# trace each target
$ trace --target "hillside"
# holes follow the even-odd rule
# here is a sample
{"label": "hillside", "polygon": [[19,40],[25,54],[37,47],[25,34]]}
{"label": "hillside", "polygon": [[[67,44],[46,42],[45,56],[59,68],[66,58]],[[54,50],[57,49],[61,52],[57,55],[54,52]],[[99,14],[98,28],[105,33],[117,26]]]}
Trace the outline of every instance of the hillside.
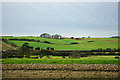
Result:
{"label": "hillside", "polygon": [[5,50],[15,50],[16,48],[9,45],[1,41],[0,42],[0,49]]}
{"label": "hillside", "polygon": [[[38,47],[45,49],[48,47],[51,47],[55,49],[56,50],[89,50],[101,48],[104,49],[109,48],[113,49],[116,48],[117,50],[118,46],[118,38],[81,38],[80,40],[72,39],[52,39],[37,37],[4,37],[2,38],[8,39],[8,42],[16,44],[17,48],[18,47],[22,46],[22,44],[27,43],[29,43],[29,45],[34,47],[34,50],[37,46]],[[13,40],[9,40],[10,39],[30,39],[39,40],[39,42],[31,41],[23,41]],[[46,41],[50,43],[46,43],[43,41]],[[73,43],[78,43],[76,44],[71,44]]]}

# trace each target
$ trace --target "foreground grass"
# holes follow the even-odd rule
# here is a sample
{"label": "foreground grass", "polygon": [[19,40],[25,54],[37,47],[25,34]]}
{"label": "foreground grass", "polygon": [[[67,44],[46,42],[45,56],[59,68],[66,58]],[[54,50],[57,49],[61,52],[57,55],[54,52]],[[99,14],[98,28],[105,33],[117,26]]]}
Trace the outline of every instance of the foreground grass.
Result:
{"label": "foreground grass", "polygon": [[115,56],[92,56],[90,57],[83,58],[77,59],[71,59],[67,58],[63,59],[55,59],[57,58],[49,59],[45,58],[41,59],[24,59],[26,58],[20,59],[16,58],[6,59],[2,59],[2,64],[118,64],[120,61],[119,59],[114,59]]}

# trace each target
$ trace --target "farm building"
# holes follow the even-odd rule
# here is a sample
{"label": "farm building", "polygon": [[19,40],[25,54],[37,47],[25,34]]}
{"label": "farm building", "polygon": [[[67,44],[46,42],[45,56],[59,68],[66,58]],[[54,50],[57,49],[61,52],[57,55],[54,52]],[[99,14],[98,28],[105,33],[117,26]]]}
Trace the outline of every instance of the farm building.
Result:
{"label": "farm building", "polygon": [[61,39],[63,37],[60,35],[56,34],[51,36],[53,37],[51,38],[56,39]]}

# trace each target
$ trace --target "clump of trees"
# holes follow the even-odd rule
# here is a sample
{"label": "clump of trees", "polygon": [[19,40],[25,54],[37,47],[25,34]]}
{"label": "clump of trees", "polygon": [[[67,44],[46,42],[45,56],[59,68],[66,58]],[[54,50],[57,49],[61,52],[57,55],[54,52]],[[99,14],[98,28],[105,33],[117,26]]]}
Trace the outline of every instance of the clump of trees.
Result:
{"label": "clump of trees", "polygon": [[35,50],[33,53],[33,55],[37,55],[41,58],[45,56],[47,56],[49,59],[50,57],[48,56],[52,55],[53,55],[53,51],[43,49],[41,50]]}
{"label": "clump of trees", "polygon": [[80,40],[80,38],[76,38],[76,40]]}
{"label": "clump of trees", "polygon": [[92,54],[85,52],[77,52],[75,51],[69,55],[69,58],[74,58],[87,57],[91,55]]}
{"label": "clump of trees", "polygon": [[39,55],[40,57],[41,58],[45,56],[48,56],[46,57],[50,58],[49,55],[53,55],[53,52],[51,52],[55,49],[54,48],[50,48],[50,46],[48,50],[48,47],[45,51],[45,49],[41,49],[41,51],[39,47],[35,48],[37,49],[35,50],[34,51],[32,46],[29,46],[29,43],[24,43],[19,50],[13,50],[5,51],[1,52],[4,54],[2,54],[2,58],[16,58],[14,57],[20,58],[27,57],[25,58],[30,58],[31,55]]}
{"label": "clump of trees", "polygon": [[53,44],[49,42],[49,41],[45,41],[42,43],[44,43]]}
{"label": "clump of trees", "polygon": [[91,50],[91,52],[120,52],[120,48],[116,49],[115,47],[114,49],[108,48],[105,49],[99,48],[95,50]]}
{"label": "clump of trees", "polygon": [[30,44],[28,43],[24,43],[20,49],[19,53],[20,54],[18,55],[23,57],[25,54],[27,58],[31,57],[29,56],[32,55],[33,51],[33,47],[28,45]]}
{"label": "clump of trees", "polygon": [[[48,47],[47,46],[46,50],[54,50],[54,48]],[[35,50],[45,50],[39,47],[36,47]]]}
{"label": "clump of trees", "polygon": [[8,44],[8,40],[3,38],[2,37],[2,41]]}
{"label": "clump of trees", "polygon": [[15,38],[17,39],[13,38],[15,39],[8,39],[10,40],[21,41],[32,41],[37,42],[35,41],[39,41],[41,40],[29,39],[19,39]]}
{"label": "clump of trees", "polygon": [[3,51],[2,57],[5,58],[11,58],[15,57],[20,58],[24,57],[25,54],[27,58],[28,57],[31,55],[32,55],[33,47],[31,45],[30,47],[28,43],[24,43],[21,47],[20,50],[11,50],[4,52]]}
{"label": "clump of trees", "polygon": [[79,44],[76,42],[72,43],[70,44]]}
{"label": "clump of trees", "polygon": [[5,42],[5,43],[10,45],[14,47],[17,47],[16,44],[8,42],[8,40],[3,38],[2,37],[2,41]]}
{"label": "clump of trees", "polygon": [[87,41],[90,42],[96,42],[94,41]]}
{"label": "clump of trees", "polygon": [[74,37],[70,37],[70,39],[74,39]]}

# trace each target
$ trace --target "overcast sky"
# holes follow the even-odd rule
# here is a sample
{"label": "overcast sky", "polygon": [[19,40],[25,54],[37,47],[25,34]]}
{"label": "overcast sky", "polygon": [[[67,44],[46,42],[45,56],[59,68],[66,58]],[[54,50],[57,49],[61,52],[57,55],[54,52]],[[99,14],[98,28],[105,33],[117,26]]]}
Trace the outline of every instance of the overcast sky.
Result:
{"label": "overcast sky", "polygon": [[78,37],[88,36],[97,37],[104,37],[118,35],[118,7],[117,2],[74,2],[33,2],[6,2],[2,3],[2,35],[40,35],[41,33],[58,34],[63,35],[61,36],[66,36],[71,37],[69,36]]}

